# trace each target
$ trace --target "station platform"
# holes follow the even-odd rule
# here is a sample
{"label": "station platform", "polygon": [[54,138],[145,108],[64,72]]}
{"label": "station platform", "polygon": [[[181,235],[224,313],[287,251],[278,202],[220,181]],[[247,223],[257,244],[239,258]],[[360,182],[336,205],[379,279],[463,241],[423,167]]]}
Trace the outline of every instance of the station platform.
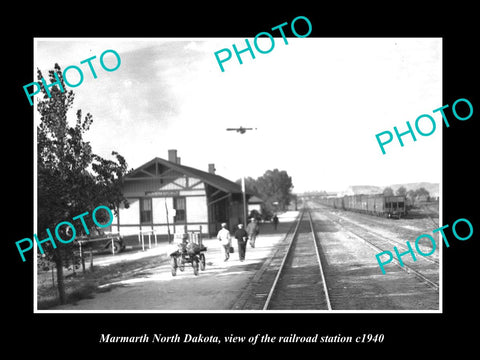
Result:
{"label": "station platform", "polygon": [[275,246],[282,241],[298,214],[297,210],[279,214],[279,223],[277,229],[270,223],[260,223],[260,232],[257,237],[255,249],[247,245],[245,261],[239,261],[236,239],[232,241],[235,250],[228,261],[224,261],[223,249],[219,241],[215,238],[204,239],[203,243],[207,248],[206,255],[206,269],[195,276],[191,267],[188,264],[183,272],[178,271],[176,276],[171,275],[168,249],[172,246],[165,242],[159,242],[156,246],[144,251],[128,251],[115,255],[110,255],[94,258],[94,266],[107,266],[127,262],[134,262],[151,257],[153,266],[143,269],[102,286],[110,291],[95,293],[92,299],[81,300],[74,304],[67,304],[53,308],[51,311],[69,310],[74,311],[112,312],[125,310],[145,312],[154,311],[162,312],[175,311],[217,311],[234,310],[246,289],[269,257],[275,250]]}
{"label": "station platform", "polygon": [[[158,241],[155,243],[152,236],[150,243],[146,239],[144,246],[145,250],[142,250],[141,244],[132,248],[127,247],[127,249],[118,254],[112,255],[113,254],[97,255],[94,258],[94,266],[107,266],[117,262],[128,261],[132,261],[143,258],[153,256],[158,256],[162,258],[168,258],[168,252],[174,248],[175,244],[170,244],[165,240]],[[264,237],[273,237],[285,235],[289,228],[288,226],[294,221],[299,211],[289,211],[278,215],[279,222],[276,230],[274,227],[274,223],[268,222],[260,223],[260,232],[256,240],[260,243]],[[219,242],[215,237],[203,238],[203,243],[209,250],[213,248],[219,247]],[[233,246],[236,247],[236,240],[232,239]],[[89,261],[86,261],[86,267],[90,265]],[[232,238],[235,231],[231,231]]]}

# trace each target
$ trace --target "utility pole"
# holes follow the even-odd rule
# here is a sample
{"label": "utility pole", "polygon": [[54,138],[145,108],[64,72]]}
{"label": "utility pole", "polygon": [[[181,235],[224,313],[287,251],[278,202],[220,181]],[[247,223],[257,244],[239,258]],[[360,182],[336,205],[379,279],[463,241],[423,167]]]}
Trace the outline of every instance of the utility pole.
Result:
{"label": "utility pole", "polygon": [[245,229],[246,229],[247,223],[247,207],[246,198],[245,181],[245,177],[246,176],[242,175],[242,192],[243,206],[244,224]]}
{"label": "utility pole", "polygon": [[[247,223],[247,207],[246,196],[245,181],[245,177],[246,176],[242,175],[241,180],[242,195],[243,209],[244,226],[246,229]],[[248,130],[255,130],[258,128],[245,128],[241,126],[238,128],[228,128],[225,130],[230,131],[235,131],[241,134],[243,134]]]}

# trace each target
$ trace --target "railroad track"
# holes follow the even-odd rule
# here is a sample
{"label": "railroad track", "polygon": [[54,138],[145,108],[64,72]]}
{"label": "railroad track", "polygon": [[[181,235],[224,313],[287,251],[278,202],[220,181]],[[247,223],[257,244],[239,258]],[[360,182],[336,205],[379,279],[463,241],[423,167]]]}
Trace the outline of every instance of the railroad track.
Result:
{"label": "railroad track", "polygon": [[286,252],[278,269],[276,276],[263,306],[263,310],[332,310],[326,282],[321,260],[318,241],[310,213],[307,209],[304,209],[299,217]]}
{"label": "railroad track", "polygon": [[[368,229],[358,228],[338,221],[332,214],[321,213],[329,222],[312,220],[311,208],[304,208],[282,241],[277,245],[273,253],[252,279],[232,308],[236,310],[301,311],[315,310],[319,311],[360,309],[367,310],[418,309],[417,306],[425,306],[425,309],[436,309],[438,302],[438,264],[427,263],[418,268],[407,265],[401,268],[412,276],[405,277],[398,274],[398,270],[389,278],[379,277],[380,270],[356,251],[366,247],[373,249],[377,253],[384,250],[391,250],[392,244],[381,240],[376,235],[368,234]],[[325,235],[321,245],[315,229],[319,225]],[[431,274],[422,273],[429,267],[432,269]],[[367,245],[353,246],[354,243]],[[398,283],[391,279],[399,279]]]}
{"label": "railroad track", "polygon": [[[354,222],[348,218],[344,216],[339,215],[335,212],[335,218],[329,217],[330,220],[335,223],[341,227],[350,226],[348,227],[360,228],[372,235],[383,239],[391,244],[393,250],[393,246],[397,247],[401,253],[408,250],[406,246],[406,240],[400,241],[396,239],[392,238],[388,238],[384,235],[374,230],[375,226],[375,223],[365,223],[361,224]],[[438,267],[439,263],[438,256],[434,253],[433,256],[428,257],[424,257],[424,260],[436,264]],[[326,209],[331,209],[325,206],[313,208],[309,207],[311,211],[320,211],[323,213],[327,213]],[[429,244],[425,245],[419,244],[420,248],[425,252],[429,252],[433,247]],[[412,236],[409,240],[414,240],[419,234],[411,230]],[[370,217],[374,220],[378,220],[376,216],[368,215],[363,215],[366,217]],[[438,228],[438,225],[429,217],[432,221]],[[391,230],[395,231],[394,226]],[[349,223],[351,225],[346,225],[345,223]]]}
{"label": "railroad track", "polygon": [[[408,250],[407,246],[405,241],[402,242],[391,238],[387,238],[382,234],[374,230],[370,227],[355,223],[347,218],[336,215],[341,219],[342,223],[338,220],[330,217],[330,220],[336,224],[343,227],[348,227],[351,232],[355,234],[361,233],[365,235],[356,235],[360,237],[364,237],[367,233],[376,237],[381,238],[385,241],[389,243],[393,246],[396,246],[398,250],[402,253]],[[432,257],[424,257],[424,261],[425,260],[434,264],[439,265],[439,261],[438,258]],[[423,249],[427,252],[431,250],[431,247]],[[351,230],[352,228],[359,229],[358,231]],[[344,224],[348,222],[348,225]],[[393,247],[390,248],[393,249]],[[388,249],[383,250],[389,250]]]}
{"label": "railroad track", "polygon": [[[366,243],[370,247],[376,251],[381,252],[387,250],[392,251],[392,245],[395,245],[402,252],[406,251],[406,246],[394,240],[387,239],[383,236],[371,230],[355,224],[349,221],[343,221],[341,224],[338,219],[334,218],[330,215],[326,215],[330,220],[342,228],[343,231],[349,232]],[[410,264],[404,263],[402,267],[400,263],[394,256],[393,262],[403,270],[414,275],[419,279],[428,285],[438,290],[439,288],[439,284],[437,279],[424,273],[426,271],[432,272],[438,276],[438,268],[439,264],[438,260],[418,256],[417,259],[420,258],[430,263],[431,264],[419,264],[418,261]]]}

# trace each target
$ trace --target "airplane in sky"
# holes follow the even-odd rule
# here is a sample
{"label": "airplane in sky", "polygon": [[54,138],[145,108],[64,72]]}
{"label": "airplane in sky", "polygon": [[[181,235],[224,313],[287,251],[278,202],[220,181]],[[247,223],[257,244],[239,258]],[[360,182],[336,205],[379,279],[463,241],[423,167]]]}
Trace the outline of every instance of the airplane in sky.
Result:
{"label": "airplane in sky", "polygon": [[235,131],[240,133],[243,134],[248,130],[256,130],[256,128],[245,128],[241,126],[238,128],[228,128],[225,130],[230,131]]}

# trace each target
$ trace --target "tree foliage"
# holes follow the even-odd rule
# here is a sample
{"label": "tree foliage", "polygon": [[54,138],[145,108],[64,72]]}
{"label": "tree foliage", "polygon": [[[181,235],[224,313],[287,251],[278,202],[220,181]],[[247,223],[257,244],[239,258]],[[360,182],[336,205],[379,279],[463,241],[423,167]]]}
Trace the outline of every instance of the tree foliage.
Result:
{"label": "tree foliage", "polygon": [[[57,85],[48,89],[52,97],[48,97],[47,92],[40,80],[44,77],[39,69],[37,73],[44,99],[39,101],[37,109],[40,114],[40,122],[37,128],[37,210],[37,232],[40,240],[47,238],[47,228],[53,233],[58,222],[67,221],[74,223],[77,235],[85,231],[81,221],[72,221],[72,218],[88,211],[90,215],[92,210],[100,205],[108,206],[116,213],[120,203],[126,201],[121,192],[121,179],[127,170],[127,163],[119,153],[113,151],[112,155],[116,160],[109,160],[93,153],[90,143],[84,140],[84,136],[93,122],[92,114],[83,115],[81,110],[77,110],[73,124],[69,122],[68,115],[74,100],[74,91],[61,92]],[[45,268],[46,264],[45,260],[54,262],[57,268],[60,298],[64,295],[60,286],[63,267],[72,256],[74,249],[74,243],[66,244],[60,242],[55,250],[49,242],[43,244],[45,255],[39,254],[39,266]],[[66,89],[60,66],[56,63],[54,69],[49,71],[50,84],[56,82],[55,73],[64,89]],[[99,222],[108,222],[108,213],[98,211],[96,217]],[[89,228],[94,226],[91,216],[85,216],[84,220]],[[67,235],[64,239],[71,238]]]}
{"label": "tree foliage", "polygon": [[386,196],[393,196],[394,194],[394,192],[392,188],[390,187],[386,187],[383,191],[383,195]]}
{"label": "tree foliage", "polygon": [[[428,191],[423,187],[421,187],[415,190],[411,189],[407,191],[407,190],[404,186],[400,186],[396,191],[395,194],[401,196],[399,195],[405,196],[410,200],[412,205],[414,205],[416,200],[417,200],[422,197],[429,199],[430,195]],[[394,191],[391,187],[387,187],[383,190],[383,194],[386,196],[390,196],[394,195]]]}
{"label": "tree foliage", "polygon": [[261,176],[256,179],[249,177],[245,179],[246,188],[247,192],[253,193],[264,201],[265,210],[269,212],[277,210],[285,210],[290,203],[292,196],[291,192],[293,188],[292,178],[288,175],[287,171],[275,169],[273,170],[268,170]]}
{"label": "tree foliage", "polygon": [[413,191],[412,189],[407,192],[407,196],[411,201],[412,205],[415,205],[415,201],[422,197],[426,198],[428,200],[430,197],[430,193],[423,187],[421,187]]}

